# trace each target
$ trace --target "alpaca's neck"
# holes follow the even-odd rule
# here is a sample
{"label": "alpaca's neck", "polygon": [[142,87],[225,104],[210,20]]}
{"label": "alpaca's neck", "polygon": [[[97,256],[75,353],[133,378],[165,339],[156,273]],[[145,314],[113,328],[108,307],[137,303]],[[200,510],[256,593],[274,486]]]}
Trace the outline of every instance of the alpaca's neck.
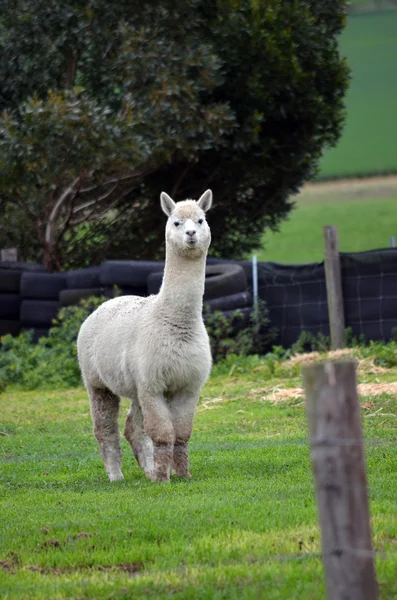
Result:
{"label": "alpaca's neck", "polygon": [[171,248],[167,248],[163,282],[159,294],[159,300],[164,304],[164,308],[168,314],[174,314],[179,318],[185,316],[189,318],[194,317],[201,317],[202,312],[205,276],[206,254],[196,259],[186,258],[175,253]]}

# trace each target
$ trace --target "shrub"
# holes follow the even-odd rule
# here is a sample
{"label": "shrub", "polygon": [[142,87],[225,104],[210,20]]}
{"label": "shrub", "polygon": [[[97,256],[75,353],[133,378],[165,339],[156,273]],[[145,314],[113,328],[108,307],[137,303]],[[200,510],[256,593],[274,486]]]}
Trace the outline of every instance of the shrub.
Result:
{"label": "shrub", "polygon": [[231,355],[237,355],[244,356],[252,354],[263,354],[270,349],[276,335],[275,329],[270,327],[268,312],[266,305],[263,301],[259,301],[257,309],[252,311],[247,326],[242,323],[244,316],[242,312],[236,309],[230,317],[218,311],[208,315],[206,319],[206,327],[210,338],[212,355],[215,363]]}
{"label": "shrub", "polygon": [[81,382],[80,372],[77,359],[76,342],[79,329],[86,317],[107,298],[101,297],[94,297],[81,301],[78,306],[63,307],[60,311],[47,337],[43,337],[34,345],[33,340],[33,331],[22,332],[17,338],[10,335],[2,337],[2,347],[0,353],[0,390],[11,384],[27,389],[50,387],[56,387],[61,388],[78,386]]}

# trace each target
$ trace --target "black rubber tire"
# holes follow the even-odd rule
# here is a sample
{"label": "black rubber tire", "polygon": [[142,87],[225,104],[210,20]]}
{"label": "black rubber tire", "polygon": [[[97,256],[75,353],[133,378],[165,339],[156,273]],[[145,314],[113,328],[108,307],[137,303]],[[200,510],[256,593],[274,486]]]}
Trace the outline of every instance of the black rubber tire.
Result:
{"label": "black rubber tire", "polygon": [[127,287],[120,287],[121,295],[132,295],[144,297],[148,295],[147,290],[147,285],[143,286]]}
{"label": "black rubber tire", "polygon": [[19,321],[20,320],[14,320],[0,319],[0,336],[3,336],[9,334],[16,336],[20,333],[21,329],[21,325]]}
{"label": "black rubber tire", "polygon": [[20,261],[0,261],[0,270],[4,269],[9,269],[22,271],[37,272],[47,272],[46,268],[41,264],[24,262]]}
{"label": "black rubber tire", "polygon": [[60,301],[48,300],[38,300],[22,300],[20,312],[20,319],[21,325],[25,328],[43,328],[52,326],[52,321],[56,318],[61,306]]}
{"label": "black rubber tire", "polygon": [[[211,257],[207,257],[207,265],[215,265],[228,263],[229,264],[236,264],[242,267],[245,273],[248,287],[251,288],[252,286],[252,261],[232,261],[225,259],[220,259]],[[259,266],[265,263],[258,263],[258,272],[259,270]]]}
{"label": "black rubber tire", "polygon": [[135,287],[117,287],[118,288],[111,287],[107,287],[101,288],[104,290],[104,294],[107,298],[111,299],[118,296],[123,296],[130,295],[144,297],[148,296],[147,290],[147,286],[143,287],[139,286]]}
{"label": "black rubber tire", "polygon": [[[206,272],[204,296],[204,301],[243,292],[247,290],[247,280],[243,269],[239,264],[225,263],[212,265],[206,265]],[[148,295],[157,294],[161,286],[163,275],[163,271],[151,273],[148,277],[147,281]]]}
{"label": "black rubber tire", "polygon": [[43,337],[47,337],[49,332],[50,328],[46,327],[42,328],[24,327],[26,328],[22,328],[22,331],[33,331],[33,337],[32,339],[33,343],[37,343],[40,338]]}
{"label": "black rubber tire", "polygon": [[67,288],[71,290],[77,290],[81,289],[84,290],[90,288],[100,288],[101,286],[100,279],[101,267],[99,266],[82,269],[69,271],[65,273],[67,280]]}
{"label": "black rubber tire", "polygon": [[252,305],[252,296],[250,292],[247,291],[239,293],[221,297],[206,301],[205,304],[205,311],[207,307],[211,311],[226,311],[249,307],[253,306]]}
{"label": "black rubber tire", "polygon": [[150,273],[163,270],[164,266],[164,261],[156,261],[112,260],[104,262],[101,268],[100,281],[102,285],[110,286],[115,285],[127,287],[142,287],[146,286],[147,280]]}
{"label": "black rubber tire", "polygon": [[14,294],[11,293],[7,294],[0,294],[0,319],[11,320],[18,320],[19,316],[21,300],[21,296],[18,294]]}
{"label": "black rubber tire", "polygon": [[79,304],[80,300],[88,298],[94,296],[98,296],[105,295],[104,288],[90,288],[88,289],[72,289],[62,290],[59,294],[59,299],[61,306],[69,306]]}
{"label": "black rubber tire", "polygon": [[0,269],[0,292],[13,293],[20,293],[20,284],[22,273],[23,272],[19,270],[9,269]]}
{"label": "black rubber tire", "polygon": [[206,273],[204,297],[203,301],[239,293],[247,290],[247,282],[244,270],[240,265],[228,263],[227,264],[207,265],[206,269]]}
{"label": "black rubber tire", "polygon": [[163,275],[163,271],[158,271],[160,272],[153,272],[148,276],[147,281],[147,287],[148,295],[153,295],[158,294],[162,283]]}
{"label": "black rubber tire", "polygon": [[59,300],[59,292],[67,288],[67,279],[65,273],[56,273],[52,274],[44,273],[30,273],[26,272],[22,274],[21,283],[21,294],[22,298],[53,300]]}

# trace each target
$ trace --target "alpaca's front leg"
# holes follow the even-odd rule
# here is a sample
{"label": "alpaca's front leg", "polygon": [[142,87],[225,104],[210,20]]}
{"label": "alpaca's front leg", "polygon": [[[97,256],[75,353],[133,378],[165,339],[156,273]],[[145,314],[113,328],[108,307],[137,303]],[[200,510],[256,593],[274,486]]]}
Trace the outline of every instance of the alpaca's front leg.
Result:
{"label": "alpaca's front leg", "polygon": [[169,404],[175,433],[175,440],[173,454],[173,467],[177,476],[191,478],[189,470],[188,451],[188,443],[191,436],[195,410],[198,399],[198,393],[183,392],[175,395],[171,400]]}
{"label": "alpaca's front leg", "polygon": [[145,432],[150,437],[153,442],[153,472],[151,477],[152,481],[169,481],[171,464],[173,456],[173,450],[175,438],[175,434],[170,412],[165,400],[161,394],[152,394],[145,390],[141,390],[138,394],[139,401],[143,415]]}

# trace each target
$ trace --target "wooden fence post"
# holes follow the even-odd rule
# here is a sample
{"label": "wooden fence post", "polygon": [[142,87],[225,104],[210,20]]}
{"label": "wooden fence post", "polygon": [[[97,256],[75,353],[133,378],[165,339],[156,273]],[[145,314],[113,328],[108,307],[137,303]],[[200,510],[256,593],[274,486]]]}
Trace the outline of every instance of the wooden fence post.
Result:
{"label": "wooden fence post", "polygon": [[333,226],[323,226],[325,258],[325,268],[328,308],[331,338],[331,345],[332,349],[342,348],[344,344],[345,326],[341,272],[338,245],[337,227]]}
{"label": "wooden fence post", "polygon": [[357,393],[355,363],[351,359],[310,365],[302,368],[306,393],[308,422],[311,440],[311,450],[322,542],[322,551],[328,600],[377,600],[377,584],[375,574],[368,503],[365,463],[362,442],[360,411]]}

